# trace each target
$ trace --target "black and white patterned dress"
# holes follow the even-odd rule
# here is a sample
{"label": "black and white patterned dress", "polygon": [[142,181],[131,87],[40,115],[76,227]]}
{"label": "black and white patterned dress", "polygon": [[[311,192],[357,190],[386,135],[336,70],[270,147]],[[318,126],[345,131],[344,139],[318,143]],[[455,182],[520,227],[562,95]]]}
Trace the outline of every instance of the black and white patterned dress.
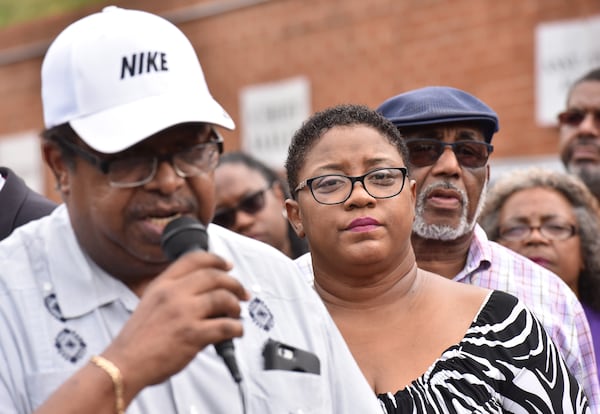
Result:
{"label": "black and white patterned dress", "polygon": [[533,314],[514,296],[498,291],[492,291],[460,344],[449,347],[427,372],[404,389],[395,393],[380,394],[379,398],[386,413],[544,413],[589,413],[588,403],[583,390],[568,370],[557,349]]}

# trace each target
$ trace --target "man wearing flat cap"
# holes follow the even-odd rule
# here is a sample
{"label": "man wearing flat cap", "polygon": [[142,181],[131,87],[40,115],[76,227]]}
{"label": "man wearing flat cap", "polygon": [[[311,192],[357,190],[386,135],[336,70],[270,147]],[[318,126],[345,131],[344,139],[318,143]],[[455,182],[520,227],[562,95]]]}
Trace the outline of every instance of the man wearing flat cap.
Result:
{"label": "man wearing flat cap", "polygon": [[590,331],[583,309],[574,294],[558,276],[524,257],[488,240],[484,231],[476,222],[484,202],[490,169],[488,159],[493,149],[490,141],[499,128],[497,114],[481,100],[461,90],[448,87],[426,87],[394,96],[380,105],[378,111],[396,125],[405,138],[408,145],[411,177],[417,181],[417,203],[412,240],[419,267],[457,281],[508,292],[520,298],[536,315],[560,350],[571,372],[584,387],[593,412],[600,412],[598,380]]}

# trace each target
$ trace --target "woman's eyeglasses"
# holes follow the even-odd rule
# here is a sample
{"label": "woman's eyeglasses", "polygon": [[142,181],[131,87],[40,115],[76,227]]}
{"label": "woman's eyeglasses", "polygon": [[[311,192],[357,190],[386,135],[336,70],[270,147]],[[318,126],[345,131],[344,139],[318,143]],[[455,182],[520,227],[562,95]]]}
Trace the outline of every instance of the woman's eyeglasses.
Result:
{"label": "woman's eyeglasses", "polygon": [[338,174],[331,174],[319,176],[307,179],[301,182],[294,190],[296,193],[306,187],[310,189],[314,199],[320,204],[331,205],[344,203],[352,194],[355,182],[360,182],[368,194],[377,199],[390,198],[396,196],[402,191],[407,173],[407,169],[403,167],[395,168],[380,168],[372,170],[361,176],[349,176]]}
{"label": "woman's eyeglasses", "polygon": [[566,240],[577,234],[577,230],[575,226],[569,223],[557,222],[549,222],[543,222],[540,226],[532,226],[525,223],[521,223],[500,228],[499,234],[500,238],[509,241],[521,241],[527,238],[532,234],[533,230],[538,230],[542,236],[549,240],[561,241]]}
{"label": "woman's eyeglasses", "polygon": [[464,167],[471,168],[479,168],[485,166],[493,149],[492,145],[484,142],[474,141],[461,141],[450,143],[444,142],[436,139],[420,138],[415,139],[407,139],[406,144],[408,148],[410,164],[418,168],[433,165],[440,157],[447,146],[451,147],[454,154],[459,164]]}
{"label": "woman's eyeglasses", "polygon": [[558,115],[558,119],[560,124],[576,127],[580,125],[588,114],[591,113],[593,116],[594,121],[596,125],[600,125],[600,110],[588,110],[574,109],[570,109],[563,112]]}
{"label": "woman's eyeglasses", "polygon": [[212,222],[221,226],[231,229],[236,224],[237,211],[242,211],[248,214],[253,215],[261,211],[265,206],[265,193],[271,186],[251,194],[241,200],[235,207],[222,209],[216,211]]}

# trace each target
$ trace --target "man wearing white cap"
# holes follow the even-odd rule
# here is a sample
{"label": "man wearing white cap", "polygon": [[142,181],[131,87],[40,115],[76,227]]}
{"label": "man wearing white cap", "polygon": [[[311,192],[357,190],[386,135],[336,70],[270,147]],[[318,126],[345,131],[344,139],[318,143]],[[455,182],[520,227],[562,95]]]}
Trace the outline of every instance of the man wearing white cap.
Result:
{"label": "man wearing white cap", "polygon": [[[64,202],[50,216],[21,227],[0,245],[0,413],[191,413],[313,413],[380,412],[379,404],[319,298],[302,280],[293,263],[279,251],[210,223],[214,212],[213,172],[223,145],[215,126],[233,129],[233,121],[210,94],[194,50],[182,32],[166,20],[148,13],[111,7],[80,20],[65,29],[50,46],[42,66],[42,93],[45,122],[43,153],[54,174]],[[192,222],[183,228],[175,227],[183,218]]]}

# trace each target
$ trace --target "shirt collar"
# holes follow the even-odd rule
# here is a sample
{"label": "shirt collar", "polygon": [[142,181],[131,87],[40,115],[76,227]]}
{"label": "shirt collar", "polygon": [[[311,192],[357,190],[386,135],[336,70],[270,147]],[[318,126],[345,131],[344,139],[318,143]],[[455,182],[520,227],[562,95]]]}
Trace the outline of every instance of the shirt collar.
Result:
{"label": "shirt collar", "polygon": [[53,215],[59,216],[56,224],[50,231],[48,247],[49,267],[52,289],[56,295],[62,314],[65,318],[76,318],[114,301],[121,300],[128,310],[133,311],[140,299],[119,280],[109,275],[101,269],[82,251],[71,226],[66,207],[62,204]]}
{"label": "shirt collar", "polygon": [[492,251],[486,234],[479,224],[475,224],[473,237],[469,249],[465,267],[453,278],[456,281],[461,281],[468,280],[474,274],[479,271],[483,271],[489,269],[491,265]]}

